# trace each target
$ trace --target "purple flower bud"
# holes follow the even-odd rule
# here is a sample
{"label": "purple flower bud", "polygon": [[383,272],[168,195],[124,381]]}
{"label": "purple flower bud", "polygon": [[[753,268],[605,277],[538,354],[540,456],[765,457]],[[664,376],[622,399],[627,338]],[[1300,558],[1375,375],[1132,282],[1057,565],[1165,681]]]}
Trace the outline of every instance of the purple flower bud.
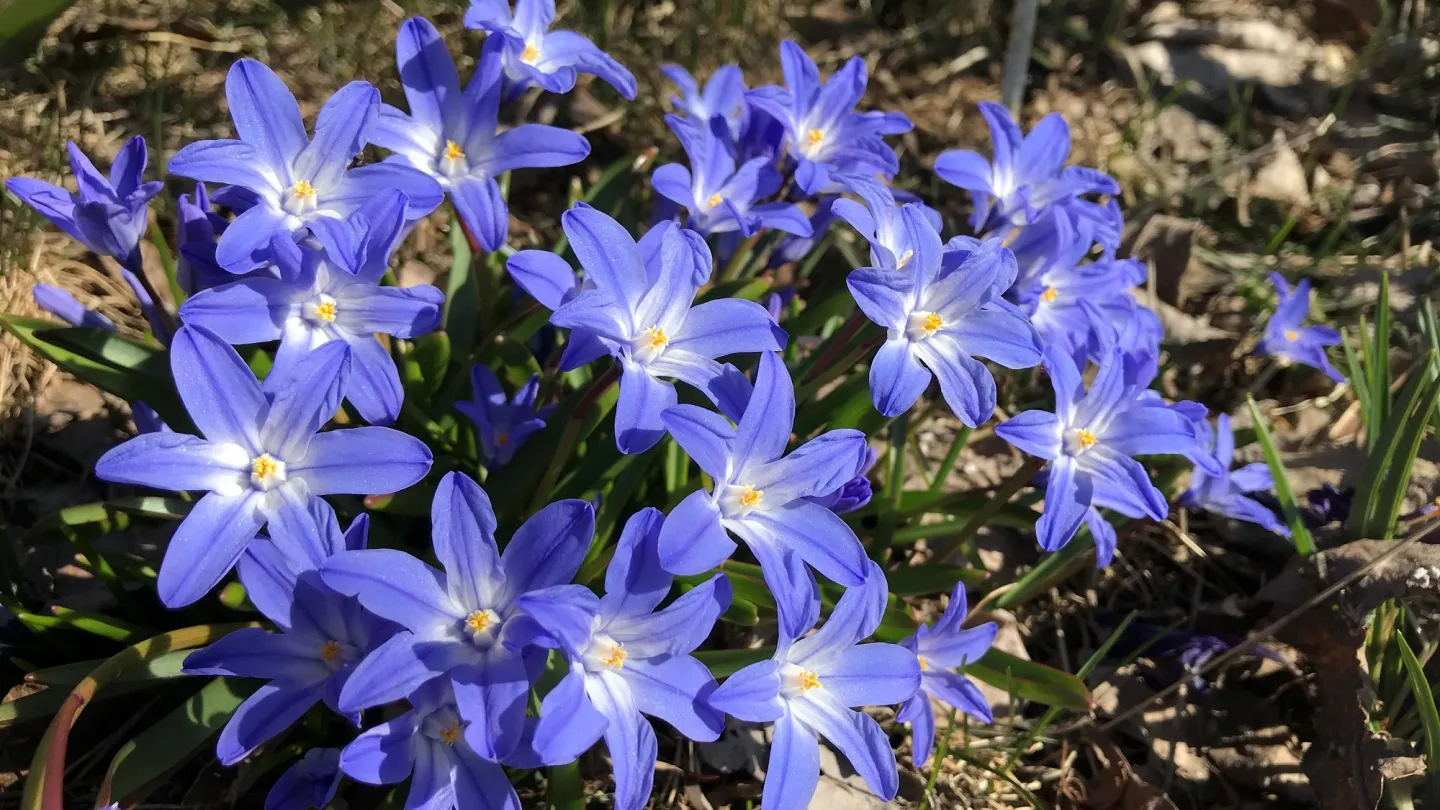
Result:
{"label": "purple flower bud", "polygon": [[115,324],[104,315],[85,308],[66,290],[49,285],[35,284],[32,293],[36,304],[47,312],[65,321],[72,326],[98,328],[113,332],[117,329]]}

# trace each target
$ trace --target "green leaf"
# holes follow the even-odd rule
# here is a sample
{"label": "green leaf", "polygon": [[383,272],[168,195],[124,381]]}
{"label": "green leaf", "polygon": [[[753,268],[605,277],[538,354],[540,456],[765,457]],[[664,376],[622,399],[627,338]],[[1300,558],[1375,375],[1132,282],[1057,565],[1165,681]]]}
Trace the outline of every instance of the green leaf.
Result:
{"label": "green leaf", "polygon": [[447,281],[447,292],[442,313],[442,328],[450,337],[453,347],[453,356],[462,360],[468,356],[477,336],[478,326],[478,291],[472,268],[472,252],[456,215],[452,212],[450,218],[450,245],[453,257]]}
{"label": "green leaf", "polygon": [[[191,651],[176,651],[159,656],[122,672],[112,683],[117,685],[147,683],[184,676],[182,664]],[[51,687],[72,687],[77,684],[103,663],[105,659],[96,659],[37,670],[26,675],[26,681]]]}
{"label": "green leaf", "polygon": [[1431,782],[1430,794],[1432,798],[1440,796],[1440,712],[1437,707],[1431,685],[1422,665],[1406,641],[1402,633],[1396,632],[1395,637],[1413,692],[1414,700],[1425,731],[1427,771]]}
{"label": "green leaf", "polygon": [[965,582],[967,586],[973,586],[983,581],[989,575],[984,571],[973,568],[931,564],[901,568],[886,574],[890,593],[902,597],[950,593],[958,582]]}
{"label": "green leaf", "polygon": [[13,0],[4,6],[4,13],[0,15],[0,53],[6,60],[17,59],[43,34],[50,21],[57,17],[74,4],[75,0]]}
{"label": "green leaf", "polygon": [[751,649],[706,650],[695,652],[694,656],[708,667],[715,678],[722,678],[733,674],[746,666],[771,658],[775,652],[774,645]]}
{"label": "green leaf", "polygon": [[115,800],[123,800],[128,807],[159,784],[161,780],[202,750],[202,746],[223,727],[251,690],[236,690],[236,680],[222,677],[210,681],[197,693],[144,732],[121,747],[109,765],[95,807],[101,808]]}
{"label": "green leaf", "polygon": [[1400,511],[1411,469],[1440,395],[1440,378],[1434,367],[1435,353],[1432,349],[1412,366],[1411,377],[1393,400],[1390,412],[1373,443],[1367,443],[1368,449],[1346,530],[1348,539],[1379,539],[1392,536]]}
{"label": "green leaf", "polygon": [[1022,659],[993,647],[979,661],[966,665],[964,673],[999,689],[1009,691],[1019,698],[1080,712],[1089,712],[1093,705],[1088,689],[1078,677],[1044,665]]}
{"label": "green leaf", "polygon": [[565,765],[548,767],[547,791],[546,802],[550,810],[583,810],[585,804],[583,780],[580,773],[578,763],[573,762]]}
{"label": "green leaf", "polygon": [[1316,547],[1302,514],[1284,466],[1264,418],[1253,396],[1247,392],[1246,398],[1256,433],[1256,440],[1260,444],[1263,455],[1272,475],[1276,495],[1287,523],[1292,533],[1292,539],[1298,552],[1303,555],[1314,554]]}
{"label": "green leaf", "polygon": [[420,375],[427,400],[434,396],[444,383],[451,357],[451,343],[448,335],[443,330],[422,335],[414,341],[411,356],[419,367]]}

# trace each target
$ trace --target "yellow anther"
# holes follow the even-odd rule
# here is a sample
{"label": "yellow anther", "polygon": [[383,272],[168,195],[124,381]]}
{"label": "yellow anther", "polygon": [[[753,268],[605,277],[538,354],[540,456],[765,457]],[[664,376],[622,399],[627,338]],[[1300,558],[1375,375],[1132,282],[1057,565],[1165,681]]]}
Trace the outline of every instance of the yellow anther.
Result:
{"label": "yellow anther", "polygon": [[1294,330],[1287,330],[1283,333],[1286,340],[1293,342],[1297,340],[1299,336],[1298,332]]}
{"label": "yellow anther", "polygon": [[335,301],[323,301],[313,306],[313,311],[314,317],[328,323],[333,323],[336,318],[337,309]]}
{"label": "yellow anther", "polygon": [[321,658],[328,663],[333,663],[342,658],[343,654],[340,644],[334,640],[328,640],[321,649]]}
{"label": "yellow anther", "polygon": [[263,453],[252,460],[252,475],[256,478],[263,480],[269,476],[275,474],[279,468],[279,462],[268,454]]}
{"label": "yellow anther", "polygon": [[440,740],[447,745],[452,746],[461,738],[461,729],[458,721],[452,721],[448,726],[441,730],[440,735]]}
{"label": "yellow anther", "polygon": [[799,675],[799,686],[802,691],[808,691],[816,688],[820,688],[821,684],[817,673],[809,670],[804,670]]}
{"label": "yellow anther", "polygon": [[1079,429],[1077,432],[1077,439],[1081,449],[1087,449],[1097,444],[1098,440],[1097,436],[1091,431],[1087,429]]}
{"label": "yellow anther", "polygon": [[466,155],[459,145],[454,140],[447,140],[443,156],[445,159],[454,161],[462,158]]}
{"label": "yellow anther", "polygon": [[604,665],[612,669],[621,670],[629,655],[623,647],[617,645],[612,647],[610,651],[602,661]]}
{"label": "yellow anther", "polygon": [[538,60],[540,53],[538,48],[531,44],[527,44],[520,57],[521,62],[532,65]]}
{"label": "yellow anther", "polygon": [[763,491],[756,489],[752,484],[747,484],[739,496],[739,504],[744,508],[753,508],[759,505],[763,498]]}
{"label": "yellow anther", "polygon": [[929,669],[928,663],[925,657],[923,656],[917,656],[917,658],[920,670],[925,671]]}
{"label": "yellow anther", "polygon": [[911,249],[906,251],[899,259],[897,263],[897,269],[902,269],[913,257],[915,250]]}
{"label": "yellow anther", "polygon": [[667,336],[662,327],[654,326],[643,331],[648,340],[648,347],[657,350],[665,348],[669,343],[671,339]]}
{"label": "yellow anther", "polygon": [[294,183],[291,190],[292,195],[297,198],[306,198],[313,197],[318,193],[313,185],[307,181],[299,180]]}
{"label": "yellow anther", "polygon": [[1052,303],[1058,298],[1058,290],[1052,286],[1045,289],[1040,296],[1041,300],[1047,303]]}
{"label": "yellow anther", "polygon": [[807,138],[809,146],[815,146],[823,142],[826,136],[823,130],[817,129],[810,129],[807,134]]}
{"label": "yellow anther", "polygon": [[718,193],[713,193],[706,201],[706,208],[708,209],[713,208],[723,203],[723,197]]}
{"label": "yellow anther", "polygon": [[936,313],[930,313],[923,318],[922,327],[927,334],[932,334],[941,329],[945,324],[944,319]]}
{"label": "yellow anther", "polygon": [[488,610],[476,610],[467,616],[465,623],[471,630],[478,633],[483,632],[489,627],[493,620],[492,615]]}

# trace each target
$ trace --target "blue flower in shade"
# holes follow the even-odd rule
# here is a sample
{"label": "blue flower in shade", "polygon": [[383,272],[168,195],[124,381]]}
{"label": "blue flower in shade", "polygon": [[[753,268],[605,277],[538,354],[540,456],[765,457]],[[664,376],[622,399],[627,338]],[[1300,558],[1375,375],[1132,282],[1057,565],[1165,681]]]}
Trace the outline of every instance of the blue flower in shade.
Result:
{"label": "blue flower in shade", "polygon": [[685,593],[664,609],[656,610],[671,589],[672,577],[661,568],[655,547],[664,517],[659,511],[649,507],[633,515],[626,524],[606,576],[606,595],[572,604],[546,599],[530,608],[533,616],[554,635],[570,671],[544,699],[534,738],[534,748],[548,765],[572,761],[603,735],[613,763],[617,810],[640,810],[651,795],[657,751],[656,737],[645,713],[663,719],[687,737],[706,743],[718,739],[725,718],[706,703],[716,684],[706,666],[689,654],[704,641],[731,600],[729,580],[719,574]]}
{"label": "blue flower in shade", "polygon": [[199,599],[224,577],[261,527],[269,524],[271,536],[289,552],[312,545],[318,530],[310,509],[312,500],[327,494],[382,494],[401,490],[419,481],[430,470],[432,454],[420,440],[386,427],[366,427],[317,433],[337,411],[349,371],[349,350],[339,342],[319,348],[295,368],[294,383],[264,394],[252,371],[225,341],[205,328],[187,326],[177,332],[169,354],[178,393],[202,436],[166,432],[142,434],[108,451],[95,465],[99,479],[178,491],[205,491],[171,537],[156,583],[163,604],[178,609]]}
{"label": "blue flower in shade", "polygon": [[992,646],[998,627],[993,621],[966,630],[961,627],[967,613],[966,589],[963,583],[957,583],[946,609],[934,626],[922,625],[915,634],[899,643],[916,655],[921,677],[919,691],[899,707],[896,721],[912,723],[912,759],[916,765],[923,764],[929,757],[935,738],[936,725],[931,699],[936,699],[985,723],[992,722],[993,716],[987,700],[970,678],[953,670],[980,659]]}
{"label": "blue flower in shade", "polygon": [[1094,536],[1100,566],[1107,566],[1115,548],[1115,532],[1096,507],[1110,509],[1132,518],[1163,519],[1169,511],[1164,494],[1151,483],[1147,470],[1131,456],[1151,454],[1184,454],[1194,450],[1196,439],[1192,423],[1182,414],[1149,397],[1141,397],[1126,383],[1124,355],[1113,348],[1101,363],[1089,391],[1085,392],[1077,366],[1063,350],[1052,348],[1045,351],[1045,365],[1055,391],[1056,413],[1028,410],[995,427],[997,434],[1026,453],[1050,461],[1046,468],[1045,503],[1035,531],[1041,547],[1051,552],[1067,544],[1084,521]]}
{"label": "blue flower in shade", "polygon": [[802,237],[813,235],[809,218],[794,204],[782,202],[759,203],[778,192],[784,180],[766,157],[755,157],[737,167],[726,139],[727,135],[723,119],[714,119],[702,127],[676,115],[667,115],[666,120],[686,151],[692,168],[672,163],[659,166],[652,175],[651,181],[655,191],[688,211],[687,227],[704,234],[737,232],[747,238],[764,226]]}
{"label": "blue flower in shade", "polygon": [[183,289],[189,295],[254,274],[274,276],[273,267],[262,267],[243,275],[232,274],[220,267],[215,258],[219,235],[228,227],[229,222],[213,211],[208,190],[204,183],[196,183],[194,193],[177,197],[177,279]]}
{"label": "blue flower in shade", "polygon": [[1306,511],[1307,523],[1313,528],[1324,526],[1334,522],[1345,523],[1348,519],[1356,489],[1352,487],[1340,489],[1329,483],[1323,483],[1320,488],[1311,490],[1306,494],[1309,507]]}
{"label": "blue flower in shade", "polygon": [[745,98],[746,89],[741,69],[733,64],[722,66],[713,73],[702,90],[691,74],[679,65],[667,64],[660,67],[662,74],[679,88],[681,96],[670,96],[670,103],[699,129],[708,129],[711,121],[718,116],[724,120],[731,143],[738,141],[745,129],[748,107]]}
{"label": "blue flower in shade", "polygon": [[786,39],[781,45],[781,61],[787,87],[765,86],[748,92],[747,101],[783,125],[789,153],[797,162],[795,179],[805,194],[818,194],[832,186],[832,173],[839,172],[893,176],[899,169],[898,159],[882,136],[902,134],[913,127],[902,113],[858,113],[853,110],[863,95],[868,80],[863,57],[853,57],[838,71],[822,84],[816,65],[799,45]]}
{"label": "blue flower in shade", "polygon": [[540,510],[517,530],[502,554],[498,554],[494,535],[497,523],[487,495],[468,477],[452,471],[441,480],[432,505],[433,544],[442,572],[399,550],[375,549],[339,554],[325,562],[322,572],[327,585],[341,592],[358,596],[365,608],[406,628],[368,656],[357,668],[338,699],[342,711],[355,711],[408,697],[422,684],[441,676],[452,683],[470,748],[495,762],[513,753],[520,744],[530,683],[544,666],[545,652],[533,643],[545,633],[518,604],[521,597],[543,590],[545,598],[574,601],[590,595],[581,585],[568,585],[585,557],[594,528],[594,508],[584,500],[561,500]]}
{"label": "blue flower in shade", "polygon": [[1098,171],[1082,167],[1065,167],[1071,144],[1069,126],[1057,112],[1044,116],[1028,134],[1023,134],[1003,105],[981,101],[978,108],[992,131],[993,162],[970,150],[944,151],[936,160],[935,171],[942,179],[971,193],[973,208],[970,223],[979,233],[1005,238],[1013,229],[1031,224],[1048,211],[1055,211],[1075,222],[1083,220],[1100,227],[1096,234],[1107,247],[1119,246],[1118,206],[1103,205],[1081,198],[1084,194],[1118,195],[1119,187],[1113,179]]}
{"label": "blue flower in shade", "polygon": [[481,451],[487,467],[494,468],[508,463],[530,435],[545,426],[545,418],[554,406],[536,410],[535,402],[539,387],[539,374],[533,375],[509,401],[500,381],[488,367],[477,363],[471,369],[471,381],[474,400],[457,401],[454,407],[474,422],[481,446]]}
{"label": "blue flower in shade", "polygon": [[376,336],[376,332],[409,339],[433,331],[440,323],[444,294],[430,284],[403,288],[379,285],[391,254],[404,235],[406,202],[402,192],[388,191],[371,198],[346,220],[327,220],[313,224],[321,249],[297,245],[285,235],[274,238],[271,249],[280,277],[254,276],[197,293],[179,310],[187,324],[204,327],[235,345],[281,340],[264,387],[268,392],[286,384],[299,363],[318,347],[337,341],[350,347],[351,373],[342,393],[369,423],[392,424],[401,409],[403,390],[393,357]]}
{"label": "blue flower in shade", "polygon": [[410,777],[410,788],[404,806],[413,810],[520,810],[521,804],[500,762],[474,749],[471,731],[477,721],[468,721],[460,714],[451,685],[442,679],[421,685],[409,696],[410,710],[396,718],[360,733],[341,753],[340,768],[345,775],[360,782],[377,785],[400,783]]}
{"label": "blue flower in shade", "polygon": [[735,426],[719,414],[688,404],[668,409],[662,418],[676,441],[714,481],[710,491],[696,490],[675,506],[660,532],[659,553],[663,568],[678,575],[695,575],[711,570],[732,555],[736,546],[726,533],[731,531],[749,546],[781,608],[782,618],[805,615],[804,595],[788,579],[785,557],[795,554],[830,579],[848,588],[863,583],[866,569],[865,552],[853,530],[829,509],[806,499],[834,493],[857,475],[866,457],[866,442],[862,432],[846,429],[829,431],[785,455],[794,421],[795,399],[789,374],[778,354],[766,353],[761,357],[753,394]]}
{"label": "blue flower in shade", "polygon": [[[313,706],[321,701],[338,713],[338,696],[359,660],[393,635],[398,628],[366,612],[354,598],[343,596],[325,586],[313,565],[295,574],[296,561],[280,561],[277,547],[257,539],[257,548],[264,547],[253,563],[241,569],[241,580],[249,593],[252,583],[262,594],[255,606],[279,628],[277,634],[258,628],[243,628],[186,657],[186,674],[260,678],[270,681],[241,704],[220,734],[216,754],[223,764],[231,766],[300,719]],[[315,511],[316,520],[327,527],[321,552],[338,553],[346,549],[346,539],[361,547],[365,544],[365,523],[350,537],[341,537],[333,510],[326,507]],[[360,718],[356,713],[349,718],[358,727]]]}
{"label": "blue flower in shade", "polygon": [[1326,353],[1326,347],[1339,344],[1341,340],[1339,333],[1330,327],[1304,325],[1310,306],[1310,279],[1302,279],[1292,291],[1282,276],[1277,273],[1269,273],[1270,280],[1275,285],[1278,297],[1276,309],[1266,326],[1263,337],[1256,348],[1257,353],[1279,358],[1283,361],[1303,364],[1319,369],[1336,382],[1345,382],[1345,377],[1330,362]]}
{"label": "blue flower in shade", "polygon": [[640,453],[655,445],[666,430],[660,414],[678,402],[674,385],[661,377],[674,377],[692,385],[718,403],[726,394],[724,367],[713,358],[744,352],[778,351],[784,347],[787,337],[758,303],[733,298],[713,300],[691,307],[697,290],[709,279],[713,261],[708,247],[697,233],[666,224],[658,225],[638,245],[618,222],[593,209],[575,208],[563,214],[562,225],[593,289],[585,289],[554,312],[552,324],[588,334],[585,353],[567,350],[560,367],[569,370],[597,358],[602,352],[614,355],[622,369],[616,416],[616,444],[623,453]]}
{"label": "blue flower in shade", "polygon": [[866,506],[873,497],[873,488],[868,476],[878,461],[879,455],[875,449],[867,446],[864,462],[855,476],[836,490],[828,495],[811,497],[806,499],[825,507],[839,515],[850,513]]}
{"label": "blue flower in shade", "polygon": [[[768,810],[800,810],[806,807],[819,781],[819,736],[839,750],[875,794],[888,802],[898,791],[898,770],[890,740],[873,718],[853,708],[909,701],[923,681],[916,654],[899,645],[882,643],[859,644],[880,626],[887,596],[884,574],[875,563],[868,561],[865,582],[844,592],[824,626],[804,639],[782,627],[774,658],[746,667],[731,676],[711,695],[711,706],[744,721],[775,724],[761,804]],[[798,630],[809,631],[819,618],[819,601],[814,579],[800,572],[808,582],[809,609]]]}
{"label": "blue flower in shade", "polygon": [[947,403],[963,423],[972,427],[988,419],[996,406],[996,387],[990,372],[975,356],[986,357],[1008,368],[1029,368],[1040,361],[1039,337],[1022,315],[999,298],[1010,287],[1016,271],[1013,255],[995,239],[943,253],[940,239],[918,206],[908,205],[901,211],[913,255],[904,273],[882,268],[865,268],[852,272],[847,283],[858,305],[868,318],[888,330],[888,336],[871,363],[870,384],[874,406],[886,416],[895,416],[910,409],[936,376]]}
{"label": "blue flower in shade", "polygon": [[1217,419],[1216,429],[1212,432],[1204,422],[1200,442],[1209,452],[1214,464],[1221,471],[1218,475],[1198,464],[1192,472],[1190,487],[1181,496],[1179,504],[1185,508],[1202,509],[1237,520],[1255,523],[1265,528],[1288,537],[1290,532],[1271,510],[1254,499],[1246,497],[1246,493],[1271,489],[1274,482],[1268,466],[1262,462],[1253,463],[1236,470],[1230,470],[1235,448],[1229,417],[1222,413]]}
{"label": "blue flower in shade", "polygon": [[357,80],[340,89],[326,103],[317,117],[313,139],[308,137],[294,95],[268,67],[253,59],[241,59],[232,66],[226,80],[226,96],[239,140],[206,140],[187,144],[169,162],[170,173],[202,181],[226,184],[215,196],[215,200],[243,212],[219,238],[216,261],[230,272],[246,272],[266,262],[273,235],[300,236],[317,221],[345,217],[381,191],[400,190],[407,199],[406,219],[415,220],[433,211],[443,200],[443,190],[429,176],[403,165],[384,163],[347,168],[365,146],[379,112],[379,92],[370,84]]}
{"label": "blue flower in shade", "polygon": [[276,780],[265,800],[265,810],[322,810],[334,800],[341,778],[339,767],[341,750],[332,748],[313,748]]}
{"label": "blue flower in shade", "polygon": [[402,25],[396,43],[401,80],[411,113],[383,104],[370,135],[370,142],[397,153],[390,161],[408,165],[432,177],[448,191],[462,221],[485,250],[494,251],[504,244],[508,231],[508,208],[497,181],[500,174],[515,169],[567,166],[585,160],[591,149],[585,137],[562,128],[526,123],[499,134],[497,119],[501,95],[501,54],[494,49],[485,49],[468,88],[462,93],[457,69],[439,32],[425,18],[412,17]]}
{"label": "blue flower in shade", "polygon": [[806,237],[783,234],[776,243],[768,262],[769,268],[777,268],[788,263],[798,263],[807,257],[834,220],[833,204],[838,198],[834,196],[822,196],[816,200],[815,211],[810,218],[812,236]]}
{"label": "blue flower in shade", "polygon": [[109,178],[101,174],[74,142],[67,143],[69,160],[78,190],[72,193],[60,187],[31,178],[15,177],[6,181],[6,187],[24,202],[95,253],[116,258],[132,271],[140,267],[139,244],[148,228],[148,201],[163,189],[160,181],[144,182],[143,178],[148,159],[145,140],[136,135],[122,147],[111,166]]}
{"label": "blue flower in shade", "polygon": [[484,47],[500,51],[505,76],[513,86],[512,96],[533,83],[552,93],[566,93],[573,89],[578,73],[592,74],[610,85],[627,100],[635,100],[637,88],[636,81],[631,73],[587,38],[572,31],[549,31],[555,16],[554,0],[516,0],[513,15],[508,0],[473,0],[463,19],[467,28],[484,30],[490,34]]}
{"label": "blue flower in shade", "polygon": [[74,327],[96,328],[115,333],[117,327],[107,316],[84,307],[69,291],[51,285],[37,284],[33,286],[32,295],[37,306]]}
{"label": "blue flower in shade", "polygon": [[[833,214],[851,225],[871,245],[871,262],[875,268],[901,271],[909,266],[915,251],[903,219],[901,207],[897,205],[892,191],[873,177],[854,175],[843,177],[845,184],[864,201],[864,205],[848,199],[836,199],[832,205]],[[938,233],[942,226],[939,213],[928,207],[916,204],[933,231]]]}

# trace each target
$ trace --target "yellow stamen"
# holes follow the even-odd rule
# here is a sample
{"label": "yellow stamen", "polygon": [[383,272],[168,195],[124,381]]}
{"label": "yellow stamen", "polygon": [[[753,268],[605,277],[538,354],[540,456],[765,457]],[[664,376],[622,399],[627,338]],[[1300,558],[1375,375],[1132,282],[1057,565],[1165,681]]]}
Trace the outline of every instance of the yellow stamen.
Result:
{"label": "yellow stamen", "polygon": [[742,492],[739,496],[739,502],[742,507],[747,508],[754,508],[763,500],[763,491],[756,489],[752,484],[747,484]]}
{"label": "yellow stamen", "polygon": [[901,269],[913,258],[914,250],[912,249],[906,251],[900,258],[897,263],[897,269]]}
{"label": "yellow stamen", "polygon": [[321,653],[322,659],[328,663],[333,663],[342,657],[342,651],[338,642],[334,640],[328,640],[322,648]]}
{"label": "yellow stamen", "polygon": [[941,329],[945,324],[944,319],[936,313],[930,313],[923,318],[922,327],[927,334],[932,334]]}
{"label": "yellow stamen", "polygon": [[533,45],[527,44],[520,57],[521,61],[526,64],[533,65],[538,59],[540,55],[540,50]]}
{"label": "yellow stamen", "polygon": [[316,196],[317,192],[313,185],[307,181],[299,180],[294,183],[291,190],[292,195],[297,198],[304,198]]}
{"label": "yellow stamen", "polygon": [[1052,286],[1045,289],[1040,296],[1040,298],[1043,302],[1050,303],[1054,302],[1058,296],[1058,291]]}
{"label": "yellow stamen", "polygon": [[335,301],[324,301],[313,306],[314,317],[331,324],[336,320],[337,308]]}
{"label": "yellow stamen", "polygon": [[920,670],[925,671],[929,669],[928,662],[924,656],[917,656],[917,658]]}
{"label": "yellow stamen", "polygon": [[809,670],[803,670],[799,676],[799,686],[802,691],[808,691],[816,688],[820,688],[821,684],[817,673]]}
{"label": "yellow stamen", "polygon": [[1286,330],[1283,334],[1287,340],[1292,342],[1297,340],[1299,336],[1297,331],[1293,330]]}
{"label": "yellow stamen", "polygon": [[814,146],[819,144],[825,140],[825,133],[819,129],[810,129],[807,134],[807,139],[810,146]]}
{"label": "yellow stamen", "polygon": [[606,666],[616,670],[622,669],[624,664],[628,657],[628,653],[620,646],[616,644],[610,651],[606,657],[601,662]]}
{"label": "yellow stamen", "polygon": [[1082,449],[1087,449],[1097,444],[1098,440],[1097,436],[1091,431],[1087,429],[1081,429],[1077,431],[1077,439]]}
{"label": "yellow stamen", "polygon": [[254,477],[262,480],[278,471],[279,464],[275,459],[268,454],[263,453],[252,460],[252,473]]}
{"label": "yellow stamen", "polygon": [[452,746],[461,738],[461,729],[458,721],[453,721],[440,732],[440,740],[447,745]]}
{"label": "yellow stamen", "polygon": [[455,141],[447,139],[443,157],[448,160],[457,160],[463,158],[465,153]]}
{"label": "yellow stamen", "polygon": [[467,616],[465,623],[473,632],[484,632],[490,625],[492,621],[491,613],[485,610],[476,610]]}
{"label": "yellow stamen", "polygon": [[644,333],[648,339],[648,344],[649,348],[657,350],[665,348],[671,340],[660,326],[656,326],[645,329]]}
{"label": "yellow stamen", "polygon": [[714,193],[707,199],[706,204],[707,209],[716,207],[723,202],[723,197],[718,193]]}

